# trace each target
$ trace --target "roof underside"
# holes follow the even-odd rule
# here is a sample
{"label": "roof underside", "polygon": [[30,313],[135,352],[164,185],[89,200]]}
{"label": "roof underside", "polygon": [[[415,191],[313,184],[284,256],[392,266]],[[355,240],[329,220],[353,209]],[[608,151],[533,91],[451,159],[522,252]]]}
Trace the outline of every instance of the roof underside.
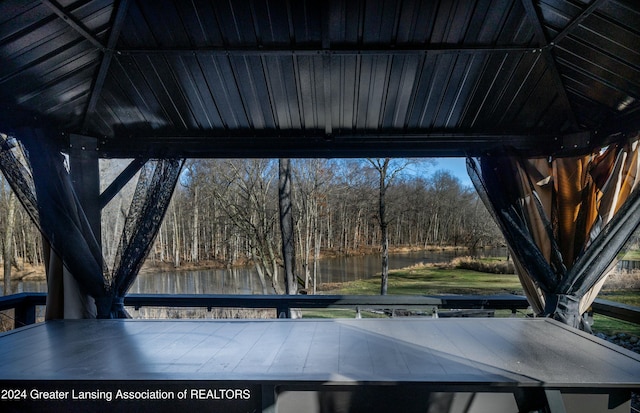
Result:
{"label": "roof underside", "polygon": [[61,145],[71,133],[97,137],[102,156],[125,157],[138,155],[335,157],[340,156],[445,156],[474,154],[506,146],[549,155],[566,150],[585,150],[640,128],[640,3],[636,0],[406,0],[402,1],[368,0],[340,1],[258,0],[226,1],[136,0],[4,0],[0,5],[0,126],[8,132],[26,122],[34,125],[46,119],[54,125]]}

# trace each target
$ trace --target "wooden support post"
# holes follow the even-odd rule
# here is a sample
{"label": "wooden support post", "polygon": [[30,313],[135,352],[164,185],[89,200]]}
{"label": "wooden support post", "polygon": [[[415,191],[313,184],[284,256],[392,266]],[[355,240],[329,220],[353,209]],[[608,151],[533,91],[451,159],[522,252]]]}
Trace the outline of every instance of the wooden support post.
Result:
{"label": "wooden support post", "polygon": [[98,203],[101,209],[105,208],[108,204],[142,168],[148,160],[148,158],[136,158],[126,167],[100,195]]}
{"label": "wooden support post", "polygon": [[[631,392],[627,390],[619,389],[615,389],[617,390],[613,390],[609,393],[608,408],[609,410],[613,410],[618,408],[623,405],[628,403],[630,405],[631,396]],[[626,411],[630,407],[625,407]]]}
{"label": "wooden support post", "polygon": [[33,324],[36,322],[36,305],[28,300],[23,300],[20,304],[16,305],[14,312],[14,328],[22,327],[26,325]]}
{"label": "wooden support post", "polygon": [[547,402],[547,409],[549,413],[566,413],[566,411],[562,397],[562,393],[558,390],[554,390],[546,389],[545,394]]}
{"label": "wooden support post", "polygon": [[279,303],[276,309],[277,313],[277,318],[291,318],[291,310],[289,306],[285,303]]}
{"label": "wooden support post", "polygon": [[77,195],[97,241],[101,246],[101,218],[100,195],[100,184],[99,161],[96,138],[79,135],[71,135],[69,153],[70,173],[74,189]]}
{"label": "wooden support post", "polygon": [[276,391],[274,385],[264,384],[261,387],[262,409],[262,413],[275,413],[276,403]]}
{"label": "wooden support post", "polygon": [[[70,135],[69,160],[70,176],[74,190],[97,245],[101,247],[101,209],[99,201],[100,191],[100,184],[99,161],[96,138],[78,135]],[[84,290],[78,282],[75,274],[70,274],[65,266],[62,274],[64,286],[64,318],[92,318],[98,314],[93,300]],[[102,274],[94,274],[94,276],[102,276]]]}
{"label": "wooden support post", "polygon": [[546,397],[545,390],[541,388],[524,388],[520,387],[514,391],[514,395],[519,413],[531,413],[536,412],[545,413],[549,413],[547,409],[548,405]]}

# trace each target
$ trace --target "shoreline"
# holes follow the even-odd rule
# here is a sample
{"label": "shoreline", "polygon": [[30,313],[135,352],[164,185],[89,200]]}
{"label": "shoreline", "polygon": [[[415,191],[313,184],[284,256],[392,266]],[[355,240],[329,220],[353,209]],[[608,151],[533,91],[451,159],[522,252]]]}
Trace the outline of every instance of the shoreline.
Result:
{"label": "shoreline", "polygon": [[[249,262],[239,262],[230,264],[221,261],[203,260],[196,262],[184,261],[179,266],[175,266],[172,262],[162,261],[155,261],[147,260],[140,271],[140,274],[146,274],[152,272],[194,271],[205,270],[239,268],[247,268],[253,265]],[[46,281],[45,266],[35,266],[25,262],[22,269],[18,269],[12,266],[11,282],[32,281]],[[401,246],[389,247],[389,254],[399,254],[423,251],[428,252],[465,251],[471,251],[470,247],[456,246],[431,246],[423,247]],[[336,250],[323,250],[319,259],[373,255],[380,254],[380,248],[376,247],[369,247],[356,250],[348,250],[344,251]],[[477,248],[478,251],[497,247]]]}

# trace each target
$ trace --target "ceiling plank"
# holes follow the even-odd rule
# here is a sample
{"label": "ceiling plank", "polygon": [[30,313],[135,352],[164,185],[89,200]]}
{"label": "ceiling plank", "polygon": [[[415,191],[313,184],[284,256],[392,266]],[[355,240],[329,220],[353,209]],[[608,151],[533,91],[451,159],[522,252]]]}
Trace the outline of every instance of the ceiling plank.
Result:
{"label": "ceiling plank", "polygon": [[103,56],[91,93],[89,101],[86,108],[82,125],[83,134],[87,132],[89,125],[89,120],[95,111],[97,103],[102,92],[108,71],[113,57],[114,49],[117,43],[128,9],[130,0],[122,0],[119,4],[115,12],[115,16],[109,37],[106,50],[104,50]]}
{"label": "ceiling plank", "polygon": [[609,0],[594,0],[590,5],[577,16],[552,40],[551,45],[557,44],[561,41],[567,36],[571,34],[581,23],[597,9],[607,2]]}
{"label": "ceiling plank", "polygon": [[107,205],[126,185],[140,170],[148,160],[148,158],[135,158],[112,182],[99,196],[98,202],[101,209],[104,209]]}
{"label": "ceiling plank", "polygon": [[42,3],[48,7],[57,15],[67,24],[72,28],[79,34],[90,42],[97,48],[100,50],[104,50],[104,45],[78,20],[70,14],[66,12],[62,6],[53,0],[41,0]]}
{"label": "ceiling plank", "polygon": [[343,49],[333,46],[329,49],[318,48],[262,47],[249,48],[245,47],[217,47],[162,49],[118,49],[118,55],[158,55],[209,56],[222,55],[232,57],[265,56],[287,57],[300,56],[319,56],[323,55],[340,56],[371,55],[400,56],[434,54],[493,54],[516,53],[537,53],[539,48],[525,47],[521,45],[489,46],[476,46],[462,47],[445,44],[430,44],[419,47],[413,46],[386,48],[375,48]]}
{"label": "ceiling plank", "polygon": [[242,135],[238,134],[185,136],[134,136],[100,140],[98,149],[100,156],[108,158],[123,158],[137,156],[152,157],[223,158],[276,158],[285,157],[298,158],[317,157],[338,158],[393,157],[471,156],[508,150],[525,151],[529,156],[566,153],[578,151],[589,151],[589,147],[597,144],[589,132],[570,135],[496,134],[444,132],[402,133],[335,133],[330,136],[319,131],[305,135],[292,131],[288,134],[281,131],[278,135]]}
{"label": "ceiling plank", "polygon": [[[324,116],[325,134],[329,136],[332,135],[333,129],[332,115],[331,98],[331,56],[324,52],[322,56],[323,74],[323,84]],[[331,48],[330,28],[331,15],[329,12],[330,7],[325,7],[323,10],[322,39],[322,49],[326,51]]]}
{"label": "ceiling plank", "polygon": [[550,45],[547,40],[542,24],[532,0],[522,0],[523,6],[533,28],[537,40],[540,46],[540,52],[543,54],[557,91],[564,107],[566,108],[572,128],[576,131],[580,129],[576,116],[568,96],[566,89],[561,77],[559,69],[550,49]]}

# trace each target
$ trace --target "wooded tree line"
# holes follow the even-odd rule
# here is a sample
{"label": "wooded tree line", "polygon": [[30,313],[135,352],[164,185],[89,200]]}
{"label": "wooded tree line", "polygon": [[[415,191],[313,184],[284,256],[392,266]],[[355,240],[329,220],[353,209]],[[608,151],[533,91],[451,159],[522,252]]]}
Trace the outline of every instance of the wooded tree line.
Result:
{"label": "wooded tree line", "polygon": [[43,262],[42,240],[39,232],[9,186],[0,173],[0,207],[3,212],[0,216],[0,235],[4,278],[3,282],[5,295],[10,294],[11,290],[10,286],[11,268],[23,269],[26,264],[40,266]]}
{"label": "wooded tree line", "polygon": [[[250,264],[255,266],[266,291],[284,292],[278,206],[278,159],[209,159],[188,161],[150,256],[150,261],[171,263],[176,266],[186,263],[199,264],[214,262],[226,265]],[[379,251],[381,244],[380,217],[380,172],[370,160],[297,159],[291,161],[293,210],[297,275],[307,289],[313,288],[314,262],[324,253],[348,254]],[[464,186],[448,172],[438,171],[427,176],[411,172],[412,161],[403,161],[400,167],[392,165],[394,175],[385,189],[385,214],[390,247],[468,246],[479,247],[503,241],[496,227],[473,189]],[[5,213],[0,214],[0,232],[5,260],[19,269],[25,262],[39,266],[42,262],[41,237],[3,180],[0,202]],[[115,251],[127,208],[126,192],[133,193],[132,188],[123,192],[124,197],[117,197],[103,214],[103,248],[108,264]]]}
{"label": "wooded tree line", "polygon": [[[239,160],[192,160],[187,163],[185,172],[174,196],[150,259],[179,265],[185,262],[215,261],[231,265],[244,262],[254,264],[265,289],[283,290],[282,262],[278,207],[278,161],[266,159],[243,159]],[[381,249],[381,237],[379,213],[379,174],[371,161],[359,160],[297,159],[291,161],[295,244],[298,277],[307,289],[313,289],[314,264],[323,253],[349,254],[376,251]],[[409,247],[456,246],[479,247],[502,242],[499,232],[474,189],[466,187],[448,172],[438,171],[426,177],[412,173],[408,169],[399,168],[398,173],[387,187],[385,212],[390,247]]]}

